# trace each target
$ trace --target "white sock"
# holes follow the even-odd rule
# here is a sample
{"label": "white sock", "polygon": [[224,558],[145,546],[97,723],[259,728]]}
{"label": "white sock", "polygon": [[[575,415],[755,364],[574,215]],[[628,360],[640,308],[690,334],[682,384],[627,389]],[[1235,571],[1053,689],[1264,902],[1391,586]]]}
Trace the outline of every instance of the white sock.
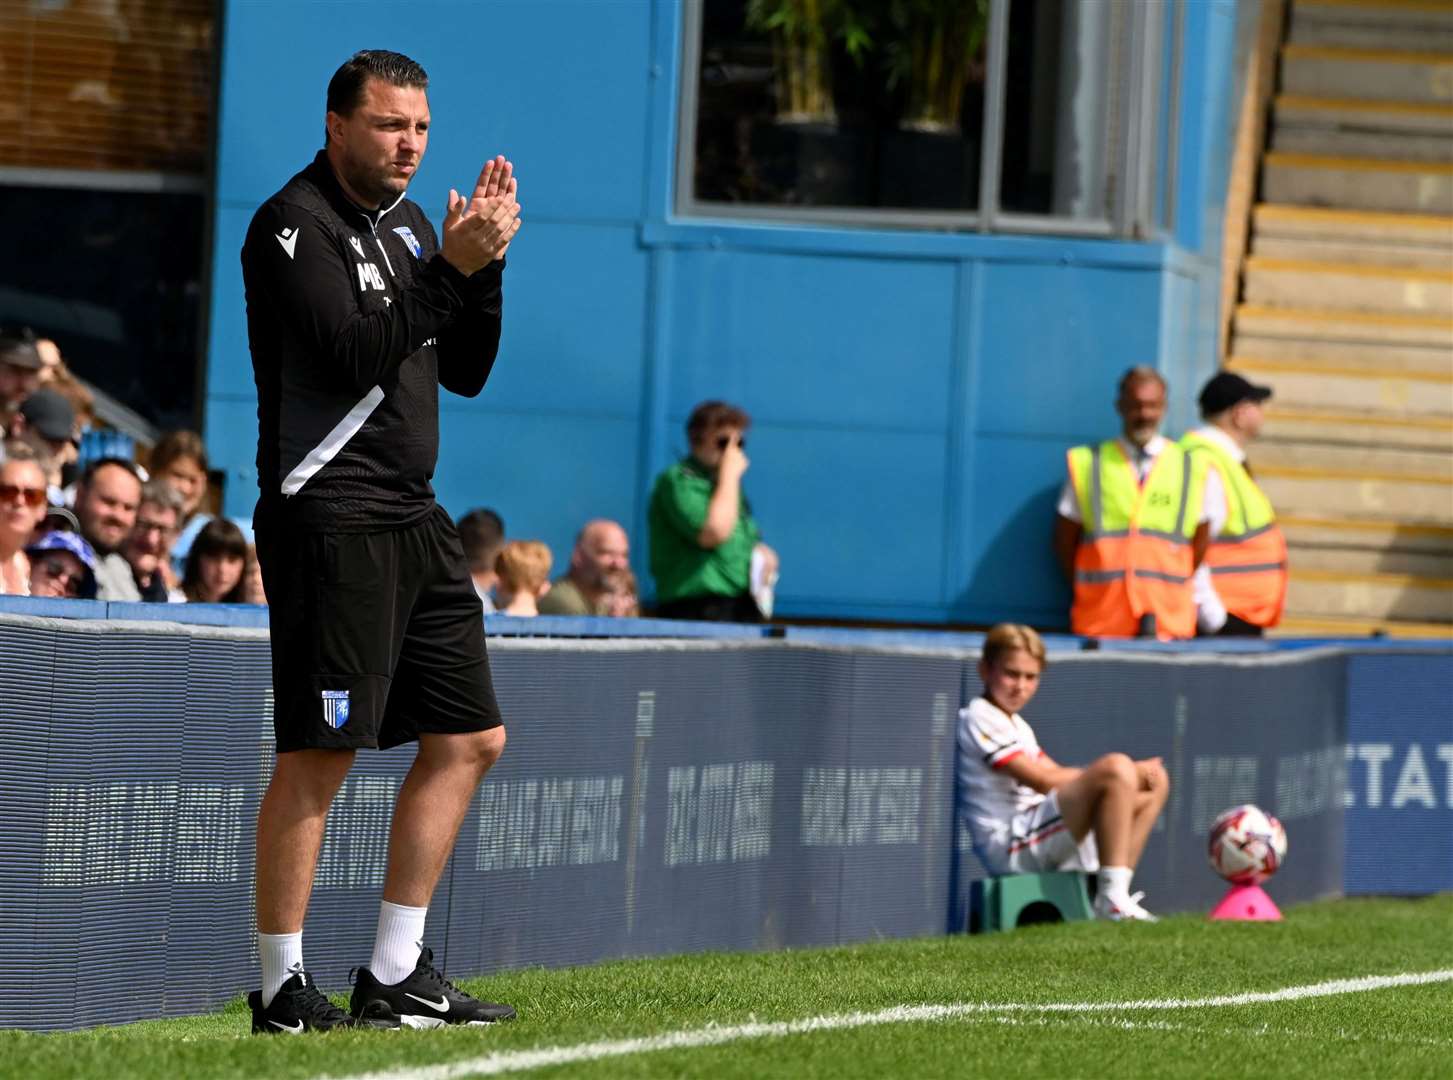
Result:
{"label": "white sock", "polygon": [[294,975],[303,970],[301,936],[300,932],[283,934],[258,933],[258,948],[262,971],[261,999],[264,1007],[269,1005],[282,985]]}
{"label": "white sock", "polygon": [[420,953],[427,911],[427,907],[409,907],[382,900],[376,938],[369,970],[381,984],[390,985],[400,982],[415,969]]}
{"label": "white sock", "polygon": [[1117,866],[1102,866],[1098,874],[1098,885],[1100,893],[1114,899],[1122,899],[1128,897],[1134,869]]}

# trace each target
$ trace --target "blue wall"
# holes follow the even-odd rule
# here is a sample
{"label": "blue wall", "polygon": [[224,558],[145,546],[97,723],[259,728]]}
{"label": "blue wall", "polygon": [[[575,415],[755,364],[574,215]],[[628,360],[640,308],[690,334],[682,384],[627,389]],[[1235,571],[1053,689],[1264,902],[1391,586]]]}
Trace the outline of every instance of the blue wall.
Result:
{"label": "blue wall", "polygon": [[[226,512],[247,515],[255,498],[255,405],[237,253],[253,209],[309,160],[321,138],[324,86],[335,67],[355,48],[388,47],[416,56],[431,72],[432,145],[410,192],[439,221],[447,188],[470,185],[484,156],[505,151],[517,165],[526,227],[510,252],[502,355],[484,395],[471,401],[444,396],[437,494],[451,514],[482,504],[500,509],[512,536],[544,538],[563,564],[577,526],[589,516],[614,516],[629,527],[645,592],[645,502],[652,476],[684,450],[683,421],[695,401],[719,396],[742,403],[755,417],[747,487],[767,538],[783,554],[780,613],[932,621],[1023,620],[1062,626],[1067,599],[1046,541],[1067,445],[1113,432],[1113,382],[1129,363],[1156,363],[1173,382],[1172,426],[1188,424],[1195,390],[1214,365],[1219,206],[1225,186],[1235,0],[1185,3],[1174,238],[1159,243],[747,225],[672,216],[681,7],[669,0],[360,3],[347,6],[298,0],[230,0],[224,38],[207,425],[208,446],[228,477]],[[481,48],[499,26],[510,47]]]}

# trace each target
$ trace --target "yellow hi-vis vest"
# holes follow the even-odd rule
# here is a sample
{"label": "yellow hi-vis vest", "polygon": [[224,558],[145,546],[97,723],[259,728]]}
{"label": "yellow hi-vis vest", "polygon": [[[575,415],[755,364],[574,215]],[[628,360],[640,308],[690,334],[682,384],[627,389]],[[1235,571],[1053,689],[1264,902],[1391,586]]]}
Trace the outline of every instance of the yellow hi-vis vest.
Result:
{"label": "yellow hi-vis vest", "polygon": [[1200,519],[1206,461],[1170,444],[1157,457],[1142,486],[1118,441],[1112,439],[1095,446],[1074,447],[1067,454],[1068,470],[1081,511],[1082,535],[1076,552],[1071,626],[1074,633],[1098,637],[1137,637],[1144,615],[1155,615],[1156,636],[1165,639],[1194,637],[1196,622],[1191,580],[1194,567],[1192,541]]}
{"label": "yellow hi-vis vest", "polygon": [[1287,589],[1287,548],[1284,535],[1276,523],[1272,505],[1241,462],[1216,443],[1193,431],[1182,438],[1180,446],[1197,459],[1204,458],[1221,476],[1227,504],[1227,520],[1219,536],[1212,538],[1206,556],[1214,589],[1229,613],[1257,627],[1270,628],[1281,620]]}

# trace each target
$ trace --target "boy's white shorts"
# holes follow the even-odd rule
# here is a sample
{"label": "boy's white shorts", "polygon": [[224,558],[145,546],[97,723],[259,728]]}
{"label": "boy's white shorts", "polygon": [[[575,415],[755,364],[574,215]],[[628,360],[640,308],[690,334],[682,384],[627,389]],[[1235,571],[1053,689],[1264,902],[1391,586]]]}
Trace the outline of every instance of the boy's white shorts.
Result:
{"label": "boy's white shorts", "polygon": [[1052,792],[1032,808],[1012,817],[1008,832],[1000,837],[986,850],[980,852],[981,858],[992,875],[1077,870],[1091,872],[1099,869],[1098,852],[1093,831],[1088,831],[1082,841],[1076,843],[1061,814],[1056,793]]}

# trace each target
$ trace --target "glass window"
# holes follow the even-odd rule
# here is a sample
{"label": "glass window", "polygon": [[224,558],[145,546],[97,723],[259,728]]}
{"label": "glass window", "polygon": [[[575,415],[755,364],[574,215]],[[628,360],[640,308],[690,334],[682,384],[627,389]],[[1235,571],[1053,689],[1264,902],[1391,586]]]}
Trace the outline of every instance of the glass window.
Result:
{"label": "glass window", "polygon": [[1109,221],[1113,210],[1110,202],[1116,154],[1114,140],[1122,80],[1115,76],[1124,70],[1130,6],[1095,0],[1011,0],[1005,86],[1004,133],[1000,179],[1000,208],[1007,212]]}
{"label": "glass window", "polygon": [[683,212],[986,230],[1141,234],[1157,217],[1157,188],[1171,167],[1162,156],[1175,67],[1161,59],[1167,39],[1164,5],[1098,0],[700,0],[688,7],[680,196]]}
{"label": "glass window", "polygon": [[991,0],[705,0],[700,6],[700,51],[695,76],[694,150],[689,191],[695,201],[776,206],[972,210],[978,205],[986,37]]}

